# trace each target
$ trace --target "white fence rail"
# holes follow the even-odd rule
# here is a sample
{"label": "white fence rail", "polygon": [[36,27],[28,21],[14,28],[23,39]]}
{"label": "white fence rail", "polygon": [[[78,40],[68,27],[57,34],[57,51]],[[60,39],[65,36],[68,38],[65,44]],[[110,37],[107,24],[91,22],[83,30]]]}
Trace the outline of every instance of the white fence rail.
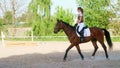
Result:
{"label": "white fence rail", "polygon": [[[33,36],[33,38],[66,38],[68,36]],[[32,38],[32,36],[6,36],[6,38]]]}
{"label": "white fence rail", "polygon": [[22,40],[28,39],[32,41],[35,41],[37,39],[41,40],[46,39],[50,39],[61,38],[59,39],[63,38],[64,39],[68,37],[66,36],[7,36],[4,38],[9,40],[12,39],[24,39]]}

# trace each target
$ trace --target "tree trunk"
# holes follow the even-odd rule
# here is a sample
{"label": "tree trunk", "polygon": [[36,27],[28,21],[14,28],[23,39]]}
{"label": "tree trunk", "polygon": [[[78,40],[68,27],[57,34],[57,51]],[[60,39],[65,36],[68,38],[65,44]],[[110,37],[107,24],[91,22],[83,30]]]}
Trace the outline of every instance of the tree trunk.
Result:
{"label": "tree trunk", "polygon": [[16,24],[15,19],[15,10],[16,12],[15,8],[15,4],[14,0],[11,0],[12,10],[12,22],[14,25],[15,26],[16,26],[15,22]]}

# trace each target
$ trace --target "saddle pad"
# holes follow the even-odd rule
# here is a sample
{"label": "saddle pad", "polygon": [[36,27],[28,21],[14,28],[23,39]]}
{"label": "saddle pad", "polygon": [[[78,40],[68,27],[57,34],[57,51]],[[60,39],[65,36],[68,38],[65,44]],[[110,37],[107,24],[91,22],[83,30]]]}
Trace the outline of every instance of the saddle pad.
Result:
{"label": "saddle pad", "polygon": [[[85,29],[84,30],[84,37],[86,37],[90,36],[91,32],[90,34],[90,30],[91,29],[87,28]],[[79,38],[80,37],[82,37],[78,34],[80,33],[77,33],[77,30],[76,32]]]}

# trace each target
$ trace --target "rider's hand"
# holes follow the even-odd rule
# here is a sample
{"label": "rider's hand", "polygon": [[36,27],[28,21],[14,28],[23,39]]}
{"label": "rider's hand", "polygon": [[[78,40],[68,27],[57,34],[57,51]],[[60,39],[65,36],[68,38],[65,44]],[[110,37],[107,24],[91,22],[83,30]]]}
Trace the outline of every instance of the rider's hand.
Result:
{"label": "rider's hand", "polygon": [[77,22],[74,26],[75,29],[78,24],[77,25]]}

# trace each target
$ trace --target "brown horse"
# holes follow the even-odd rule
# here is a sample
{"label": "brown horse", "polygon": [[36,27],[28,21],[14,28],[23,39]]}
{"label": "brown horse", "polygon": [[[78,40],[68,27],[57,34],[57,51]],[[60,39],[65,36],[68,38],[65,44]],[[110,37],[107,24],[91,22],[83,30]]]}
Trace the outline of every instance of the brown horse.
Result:
{"label": "brown horse", "polygon": [[76,32],[75,27],[72,26],[67,23],[65,23],[65,22],[61,20],[57,20],[57,21],[56,25],[54,29],[54,33],[58,33],[61,29],[64,31],[68,38],[71,44],[66,50],[63,60],[65,61],[67,56],[68,51],[73,47],[75,46],[77,49],[77,50],[80,55],[83,61],[84,57],[81,52],[79,45],[80,43],[84,43],[90,41],[91,41],[94,47],[94,51],[92,55],[93,56],[95,56],[95,54],[98,48],[97,43],[97,41],[101,44],[105,52],[106,57],[108,60],[109,57],[107,51],[107,49],[104,42],[104,35],[105,35],[107,43],[108,43],[110,49],[111,47],[112,49],[113,44],[112,46],[112,43],[109,32],[105,29],[94,27],[90,28],[91,35],[89,37],[85,37],[85,41],[83,42],[80,41],[80,37],[77,36]]}

